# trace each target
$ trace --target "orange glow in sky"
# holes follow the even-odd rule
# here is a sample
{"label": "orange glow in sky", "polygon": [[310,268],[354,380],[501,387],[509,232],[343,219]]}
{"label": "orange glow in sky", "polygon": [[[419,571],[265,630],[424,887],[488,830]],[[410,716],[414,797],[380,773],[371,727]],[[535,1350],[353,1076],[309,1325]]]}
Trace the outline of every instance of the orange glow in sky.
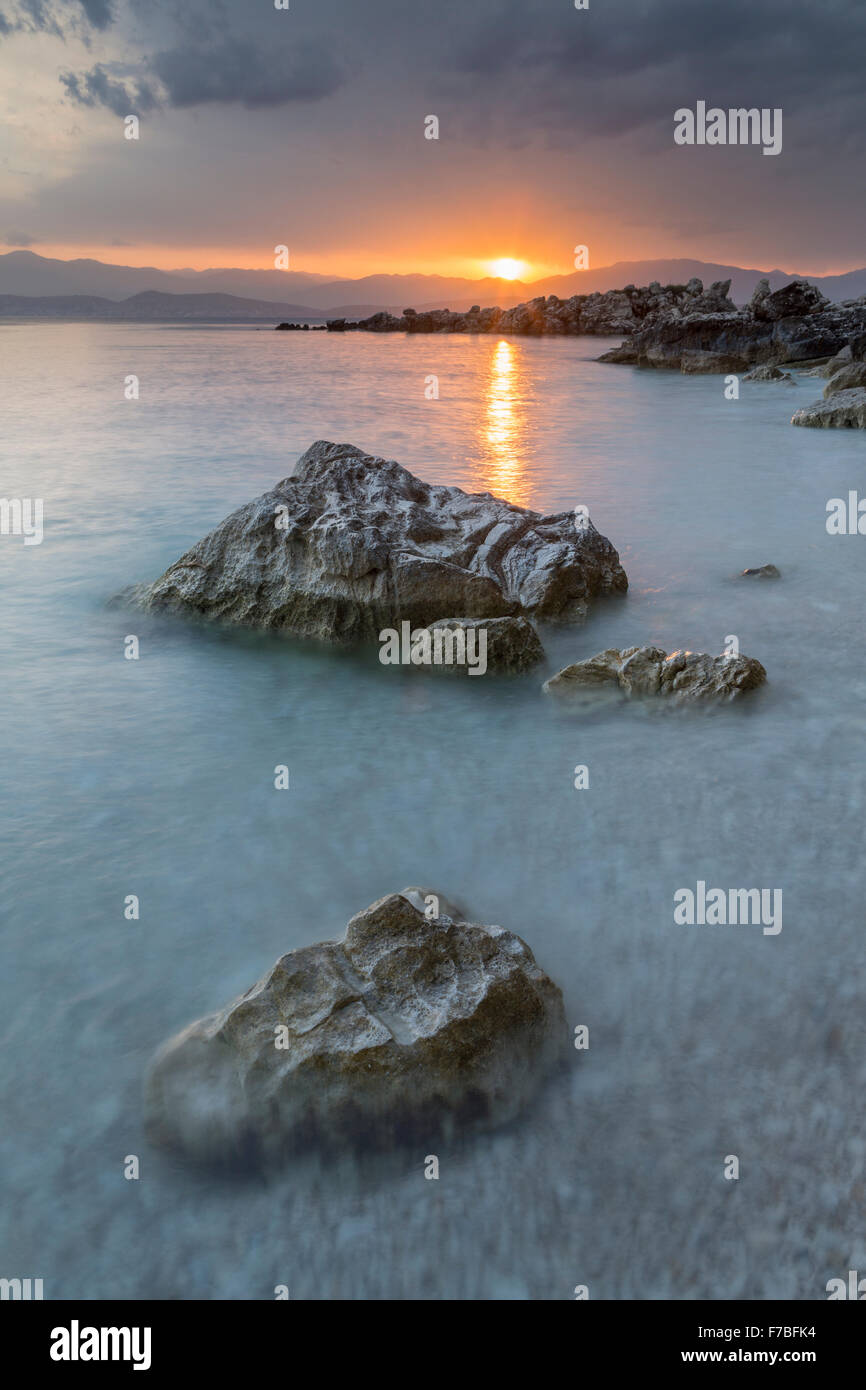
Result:
{"label": "orange glow in sky", "polygon": [[[323,252],[290,246],[289,270],[311,272],[339,279],[352,279],[375,274],[435,274],[472,279],[496,277],[506,280],[531,281],[549,275],[573,273],[573,267],[567,260],[561,264],[520,260],[508,257],[490,258],[450,253],[431,256],[415,245],[402,255],[373,250],[366,252],[359,248],[345,252]],[[73,245],[66,243],[34,242],[28,249],[41,256],[63,260],[93,259],[110,264],[171,270],[197,270],[222,268],[274,270],[274,257],[259,245],[232,249],[221,246],[188,245],[93,243]],[[0,249],[7,252],[18,248],[9,245]]]}
{"label": "orange glow in sky", "polygon": [[529,268],[528,264],[524,261],[511,258],[500,258],[489,263],[489,273],[494,276],[508,280],[512,280],[524,277]]}

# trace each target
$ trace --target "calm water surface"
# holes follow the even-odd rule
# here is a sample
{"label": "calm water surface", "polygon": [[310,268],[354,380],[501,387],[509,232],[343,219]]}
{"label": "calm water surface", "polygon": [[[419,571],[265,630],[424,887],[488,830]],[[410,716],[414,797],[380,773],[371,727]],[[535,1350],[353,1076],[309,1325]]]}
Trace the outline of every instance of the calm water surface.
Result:
{"label": "calm water surface", "polygon": [[[569,1298],[578,1283],[594,1298],[823,1297],[827,1279],[866,1265],[864,1134],[866,947],[861,866],[864,804],[864,539],[825,534],[826,499],[866,487],[862,434],[791,429],[792,410],[821,394],[822,381],[743,385],[739,402],[725,401],[722,380],[597,365],[602,341],[291,334],[244,328],[5,323],[2,327],[2,496],[45,499],[45,543],[0,538],[3,833],[2,1089],[0,1275],[44,1278],[46,1298],[270,1298],[280,1282],[297,1298]],[[768,668],[770,685],[747,705],[703,717],[618,709],[587,719],[562,719],[539,695],[540,680],[448,682],[305,644],[127,614],[105,604],[124,585],[153,577],[233,509],[289,474],[299,453],[322,437],[395,458],[427,480],[494,492],[546,512],[582,504],[619,550],[631,584],[627,600],[597,609],[585,628],[543,633],[552,669],[606,647],[644,642],[718,652],[730,633]],[[410,882],[432,887],[521,934],[563,988],[570,1025],[589,1024],[591,1045],[516,1124],[440,1156],[440,1181],[424,1181],[424,1152],[324,1165],[312,1157],[267,1180],[217,1181],[151,1151],[141,1131],[140,1081],[151,1051],[175,1029],[246,988],[285,950],[339,934],[351,913]],[[676,927],[672,894],[701,878],[713,886],[782,888],[784,929]],[[781,583],[735,582],[739,569],[772,561],[783,571]],[[275,764],[291,766],[291,793],[273,791]],[[141,639],[140,661],[122,659],[128,632]],[[140,896],[140,921],[124,921],[124,897]],[[576,764],[589,766],[590,789],[573,789]],[[139,376],[140,400],[124,400],[124,378]],[[129,1154],[141,1159],[139,1182],[122,1177]],[[738,1182],[723,1177],[730,1154],[740,1159]],[[424,399],[428,375],[439,377],[439,400]]]}

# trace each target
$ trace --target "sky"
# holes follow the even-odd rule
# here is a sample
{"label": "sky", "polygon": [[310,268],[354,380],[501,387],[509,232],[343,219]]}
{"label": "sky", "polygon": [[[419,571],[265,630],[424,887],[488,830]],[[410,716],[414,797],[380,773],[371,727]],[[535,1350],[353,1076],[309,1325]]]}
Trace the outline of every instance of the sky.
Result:
{"label": "sky", "polygon": [[[581,10],[570,0],[288,0],[287,10],[256,0],[0,0],[0,251],[23,247],[51,257],[87,256],[132,266],[274,268],[275,246],[289,247],[290,268],[349,278],[384,271],[486,276],[502,257],[517,260],[523,280],[574,270],[574,246],[588,247],[588,265],[677,256],[808,274],[837,273],[865,265],[863,152],[866,144],[865,0],[592,0]],[[757,146],[676,146],[674,112],[702,101],[717,107],[782,108],[783,148],[774,158]],[[124,116],[138,116],[139,140],[124,138]],[[424,138],[431,114],[439,119],[439,139]]]}

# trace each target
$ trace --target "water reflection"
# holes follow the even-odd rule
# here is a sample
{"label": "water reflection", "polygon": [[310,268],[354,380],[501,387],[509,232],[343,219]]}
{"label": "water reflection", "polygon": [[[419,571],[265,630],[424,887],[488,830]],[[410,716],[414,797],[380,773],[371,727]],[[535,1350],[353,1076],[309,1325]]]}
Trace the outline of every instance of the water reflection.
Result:
{"label": "water reflection", "polygon": [[503,339],[498,342],[492,353],[485,385],[485,418],[480,430],[481,471],[480,487],[519,505],[528,505],[528,483],[525,456],[527,430],[524,381],[521,369],[521,352],[515,344]]}

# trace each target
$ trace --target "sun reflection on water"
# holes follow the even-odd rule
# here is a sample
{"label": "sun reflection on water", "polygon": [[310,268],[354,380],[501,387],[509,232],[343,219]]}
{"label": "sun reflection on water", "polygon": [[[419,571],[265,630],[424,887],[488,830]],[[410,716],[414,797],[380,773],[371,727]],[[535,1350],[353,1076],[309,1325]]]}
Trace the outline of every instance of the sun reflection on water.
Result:
{"label": "sun reflection on water", "polygon": [[526,442],[526,418],[519,348],[503,338],[496,345],[491,356],[485,391],[486,412],[483,424],[479,431],[481,450],[481,484],[484,489],[519,505],[527,505],[527,471],[524,459]]}

